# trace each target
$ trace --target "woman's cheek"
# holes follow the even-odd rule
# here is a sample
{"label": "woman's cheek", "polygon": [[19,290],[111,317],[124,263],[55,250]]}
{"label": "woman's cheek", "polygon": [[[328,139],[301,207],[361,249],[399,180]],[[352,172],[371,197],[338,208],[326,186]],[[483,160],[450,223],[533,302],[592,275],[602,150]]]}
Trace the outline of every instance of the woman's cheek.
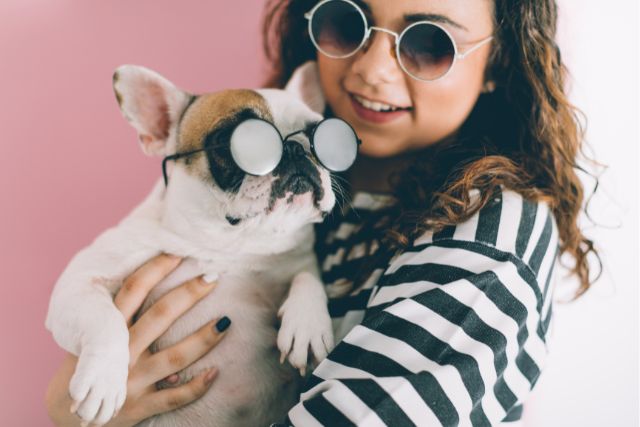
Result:
{"label": "woman's cheek", "polygon": [[423,84],[439,84],[423,92],[416,93],[416,99],[422,100],[416,105],[415,130],[413,134],[414,146],[426,146],[437,142],[453,134],[459,129],[471,112],[479,94],[479,90],[471,85],[462,83],[456,87],[454,82],[445,79],[441,82]]}

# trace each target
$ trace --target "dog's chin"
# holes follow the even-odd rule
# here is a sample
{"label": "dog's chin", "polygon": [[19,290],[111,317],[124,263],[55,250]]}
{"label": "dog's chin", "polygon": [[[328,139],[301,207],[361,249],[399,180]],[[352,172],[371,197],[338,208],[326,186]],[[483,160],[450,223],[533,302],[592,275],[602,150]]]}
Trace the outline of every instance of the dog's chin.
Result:
{"label": "dog's chin", "polygon": [[[246,212],[239,214],[228,213],[225,217],[228,224],[235,227],[238,226],[260,227],[264,225],[273,226],[274,221],[284,226],[290,225],[291,226],[302,225],[306,223],[321,222],[326,217],[333,207],[335,197],[332,192],[330,196],[326,196],[321,200],[314,203],[314,193],[310,191],[300,194],[296,194],[291,191],[287,191],[282,197],[269,201],[266,197],[263,202],[265,206],[262,211]],[[255,204],[263,204],[255,199],[251,201]]]}
{"label": "dog's chin", "polygon": [[321,207],[322,201],[314,202],[314,193],[310,191],[300,194],[296,194],[291,191],[287,191],[283,197],[276,199],[266,211],[267,216],[289,217],[292,219],[302,220],[312,222],[321,221],[330,209],[324,209]]}
{"label": "dog's chin", "polygon": [[309,223],[322,222],[332,209],[335,202],[335,195],[325,189],[324,197],[320,200],[317,200],[313,191],[297,194],[292,191],[286,191],[283,196],[278,198],[271,202],[264,212],[266,221],[270,223],[275,220],[283,225],[288,224],[294,226]]}
{"label": "dog's chin", "polygon": [[319,177],[307,176],[303,174],[292,174],[283,179],[277,178],[245,180],[239,195],[228,198],[231,202],[225,219],[229,225],[240,228],[259,229],[263,227],[282,230],[287,228],[296,229],[308,223],[322,222],[334,206],[336,199],[328,174],[321,171]]}

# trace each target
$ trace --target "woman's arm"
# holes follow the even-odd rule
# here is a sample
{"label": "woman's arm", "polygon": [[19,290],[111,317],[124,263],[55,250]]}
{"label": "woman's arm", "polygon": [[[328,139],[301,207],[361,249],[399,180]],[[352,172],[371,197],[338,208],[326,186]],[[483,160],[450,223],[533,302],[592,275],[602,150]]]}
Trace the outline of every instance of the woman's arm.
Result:
{"label": "woman's arm", "polygon": [[[215,368],[203,372],[184,385],[157,391],[155,383],[188,366],[212,349],[225,334],[215,328],[215,321],[209,322],[193,334],[173,346],[153,354],[148,349],[149,345],[159,337],[176,319],[215,288],[215,283],[207,284],[200,276],[188,281],[172,290],[157,301],[133,324],[132,319],[153,287],[171,272],[181,260],[161,255],[147,262],[126,279],[127,286],[123,286],[116,296],[115,303],[129,326],[129,349],[131,353],[126,400],[118,414],[105,425],[111,427],[132,426],[151,416],[183,406],[202,396],[209,388],[217,373]],[[56,426],[72,427],[81,425],[80,418],[69,410],[75,404],[67,392],[78,358],[69,353],[50,382],[45,397],[46,406],[50,417]],[[109,419],[114,409],[102,408],[98,414],[98,419]]]}
{"label": "woman's arm", "polygon": [[[538,379],[546,357],[546,334],[551,314],[549,282],[556,253],[557,235],[553,221],[545,206],[531,203],[510,195],[498,204],[486,208],[468,222],[434,236],[426,235],[411,248],[394,259],[374,290],[362,324],[355,326],[315,370],[300,402],[289,413],[288,424],[296,426],[395,425],[494,425],[511,417],[518,419],[522,403]],[[513,210],[514,200],[521,205]]]}

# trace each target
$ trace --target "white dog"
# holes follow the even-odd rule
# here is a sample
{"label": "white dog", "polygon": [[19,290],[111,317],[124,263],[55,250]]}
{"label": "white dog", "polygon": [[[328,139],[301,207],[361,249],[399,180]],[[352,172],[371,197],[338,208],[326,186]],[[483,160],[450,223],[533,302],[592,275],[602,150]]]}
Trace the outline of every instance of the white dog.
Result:
{"label": "white dog", "polygon": [[[221,370],[214,386],[201,398],[186,407],[151,418],[149,423],[158,426],[264,426],[282,419],[297,398],[300,377],[293,368],[304,370],[307,365],[309,347],[320,361],[334,345],[325,292],[321,283],[313,248],[313,222],[320,222],[336,203],[329,172],[311,154],[308,132],[300,133],[285,143],[281,161],[273,172],[261,176],[244,173],[232,159],[229,144],[230,131],[241,121],[253,117],[272,123],[283,136],[319,123],[324,102],[319,91],[315,63],[308,63],[298,69],[286,89],[232,90],[195,96],[181,90],[157,73],[142,67],[127,65],[118,68],[114,75],[114,88],[122,113],[137,131],[145,154],[163,156],[194,150],[200,151],[168,163],[168,186],[160,179],[146,199],[131,214],[74,256],[54,287],[45,324],[59,346],[80,357],[68,391],[79,404],[77,414],[84,420],[105,424],[125,401],[129,359],[127,323],[112,301],[124,278],[147,260],[162,252],[186,257],[179,267],[150,293],[142,311],[170,289],[200,274],[219,278],[216,289],[176,321],[153,345],[154,351],[171,346],[217,317],[228,315],[234,323],[224,340],[212,351],[179,374],[182,383],[214,364]],[[292,366],[278,362],[282,352]],[[276,315],[282,318],[278,332]]]}

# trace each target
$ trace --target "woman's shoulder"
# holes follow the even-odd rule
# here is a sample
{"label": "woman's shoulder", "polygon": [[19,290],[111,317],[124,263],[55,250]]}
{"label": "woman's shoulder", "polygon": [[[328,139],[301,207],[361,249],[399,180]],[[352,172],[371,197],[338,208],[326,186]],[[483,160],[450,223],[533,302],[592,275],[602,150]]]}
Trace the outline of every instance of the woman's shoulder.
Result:
{"label": "woman's shoulder", "polygon": [[485,206],[469,219],[454,226],[449,226],[437,232],[428,232],[416,239],[414,246],[434,245],[456,247],[486,254],[490,254],[492,258],[510,260],[524,265],[537,275],[543,263],[552,263],[557,255],[558,233],[553,213],[546,202],[527,199],[520,194],[510,190],[499,190]]}
{"label": "woman's shoulder", "polygon": [[539,318],[538,336],[544,337],[549,324],[554,272],[558,254],[558,234],[553,214],[546,202],[527,199],[512,191],[499,191],[491,201],[465,222],[434,232],[428,231],[414,241],[411,246],[394,255],[377,284],[379,288],[371,305],[376,305],[396,300],[402,291],[410,295],[435,289],[473,305],[485,297],[498,307],[513,313],[514,320],[530,316]]}

